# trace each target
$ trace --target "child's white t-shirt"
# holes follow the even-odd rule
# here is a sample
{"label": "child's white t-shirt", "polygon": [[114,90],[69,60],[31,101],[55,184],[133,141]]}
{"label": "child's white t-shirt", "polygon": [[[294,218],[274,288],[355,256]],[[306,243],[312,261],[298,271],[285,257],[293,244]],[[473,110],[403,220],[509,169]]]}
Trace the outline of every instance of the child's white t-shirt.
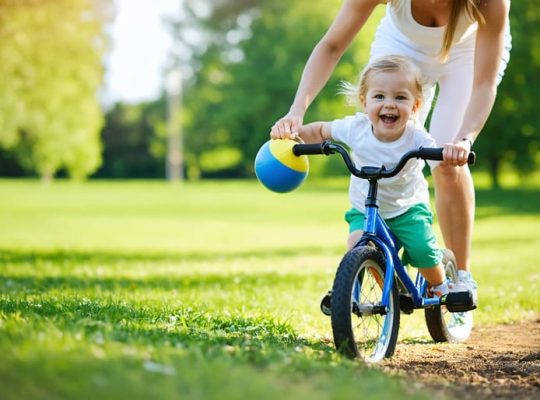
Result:
{"label": "child's white t-shirt", "polygon": [[[425,130],[419,129],[411,120],[407,125],[404,133],[399,139],[393,142],[381,142],[373,135],[371,123],[366,114],[358,113],[353,116],[349,116],[332,122],[331,131],[333,139],[344,143],[352,150],[352,158],[358,170],[363,166],[372,166],[379,167],[383,165],[388,169],[393,168],[404,154],[412,150],[416,150],[421,147],[435,147],[435,141]],[[429,204],[429,197],[428,186],[422,172],[426,162],[421,159],[410,159],[399,174],[393,177],[380,179],[378,189],[378,203],[381,216],[386,219],[401,215],[414,205],[421,203]],[[365,213],[365,202],[368,192],[369,184],[367,180],[351,176],[349,195],[352,206],[361,212]]]}

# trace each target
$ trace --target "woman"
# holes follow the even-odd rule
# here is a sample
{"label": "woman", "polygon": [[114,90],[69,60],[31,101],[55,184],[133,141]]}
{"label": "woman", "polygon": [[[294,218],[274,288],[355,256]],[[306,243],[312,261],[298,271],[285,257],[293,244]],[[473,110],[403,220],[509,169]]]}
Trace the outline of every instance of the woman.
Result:
{"label": "woman", "polygon": [[[392,54],[407,56],[419,66],[427,80],[427,87],[432,100],[435,83],[440,86],[429,129],[438,146],[444,147],[443,162],[432,166],[435,188],[437,213],[446,247],[454,252],[460,271],[459,282],[476,295],[476,284],[470,273],[470,253],[474,216],[474,187],[466,161],[472,146],[488,117],[495,100],[497,88],[509,58],[510,40],[508,20],[509,0],[392,0],[387,3],[387,11],[378,28],[371,49],[371,58]],[[345,0],[341,9],[327,32],[315,47],[307,62],[293,103],[289,112],[272,127],[273,137],[293,137],[302,124],[306,110],[328,79],[341,56],[377,6],[387,1],[375,0]],[[420,123],[425,122],[431,100],[421,114]]]}

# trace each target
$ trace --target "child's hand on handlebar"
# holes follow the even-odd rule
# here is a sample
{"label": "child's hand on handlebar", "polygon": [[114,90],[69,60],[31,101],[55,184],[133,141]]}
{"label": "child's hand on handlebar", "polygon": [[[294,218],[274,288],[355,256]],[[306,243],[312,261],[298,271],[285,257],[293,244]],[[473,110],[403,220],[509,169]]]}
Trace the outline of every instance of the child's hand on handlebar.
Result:
{"label": "child's hand on handlebar", "polygon": [[468,140],[462,140],[457,142],[451,143],[447,143],[443,145],[443,159],[442,164],[449,166],[462,166],[467,164],[468,157],[471,150],[471,142]]}

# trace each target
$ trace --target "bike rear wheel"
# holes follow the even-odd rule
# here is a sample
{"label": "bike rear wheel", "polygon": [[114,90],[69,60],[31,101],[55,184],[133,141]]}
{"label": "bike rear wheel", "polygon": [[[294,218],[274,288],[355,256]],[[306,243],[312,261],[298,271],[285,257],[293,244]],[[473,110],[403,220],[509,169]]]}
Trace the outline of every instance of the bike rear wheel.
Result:
{"label": "bike rear wheel", "polygon": [[[436,342],[444,342],[457,343],[465,341],[470,335],[472,328],[472,324],[469,319],[459,317],[460,313],[452,313],[447,310],[446,306],[436,306],[425,309],[425,318],[428,330],[432,339]],[[457,282],[458,275],[455,257],[451,250],[443,249],[443,259],[442,261],[447,279],[453,282]]]}
{"label": "bike rear wheel", "polygon": [[397,341],[400,317],[399,301],[397,285],[393,281],[388,309],[381,311],[382,292],[385,282],[385,263],[383,255],[378,249],[368,246],[362,246],[354,249],[347,253],[342,260],[335,276],[332,292],[331,313],[331,320],[335,346],[340,353],[350,358],[360,357],[368,362],[376,362],[393,355]]}

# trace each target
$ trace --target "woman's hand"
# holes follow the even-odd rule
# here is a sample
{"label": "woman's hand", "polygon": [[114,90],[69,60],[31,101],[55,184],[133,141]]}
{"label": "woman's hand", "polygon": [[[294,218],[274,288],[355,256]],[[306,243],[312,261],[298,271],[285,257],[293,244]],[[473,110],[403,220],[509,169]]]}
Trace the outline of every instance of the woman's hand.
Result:
{"label": "woman's hand", "polygon": [[295,139],[298,137],[298,133],[303,121],[303,116],[292,112],[290,112],[280,119],[272,126],[270,135],[272,139]]}
{"label": "woman's hand", "polygon": [[465,139],[452,143],[447,143],[443,145],[443,160],[442,164],[449,166],[462,166],[467,164],[468,157],[471,150],[472,143],[469,139]]}

